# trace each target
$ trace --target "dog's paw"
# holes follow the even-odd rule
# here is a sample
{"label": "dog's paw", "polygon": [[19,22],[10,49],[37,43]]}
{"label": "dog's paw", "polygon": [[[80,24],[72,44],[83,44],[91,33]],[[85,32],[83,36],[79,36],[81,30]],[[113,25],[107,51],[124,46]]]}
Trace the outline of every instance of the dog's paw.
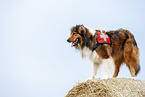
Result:
{"label": "dog's paw", "polygon": [[91,77],[88,78],[87,81],[90,80],[94,80],[95,78],[91,76]]}
{"label": "dog's paw", "polygon": [[118,79],[116,77],[112,77],[112,79]]}
{"label": "dog's paw", "polygon": [[108,76],[104,76],[100,79],[108,79]]}
{"label": "dog's paw", "polygon": [[136,80],[136,77],[131,77],[132,80]]}

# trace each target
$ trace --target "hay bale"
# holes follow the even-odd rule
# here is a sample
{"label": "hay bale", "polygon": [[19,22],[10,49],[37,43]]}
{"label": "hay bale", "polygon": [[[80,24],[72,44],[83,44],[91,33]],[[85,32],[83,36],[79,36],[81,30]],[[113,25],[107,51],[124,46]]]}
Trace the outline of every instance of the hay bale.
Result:
{"label": "hay bale", "polygon": [[137,80],[128,79],[124,78],[120,78],[112,79],[114,78],[104,79],[104,80],[101,79],[89,80],[85,82],[79,83],[72,88],[65,97],[145,97],[145,81]]}

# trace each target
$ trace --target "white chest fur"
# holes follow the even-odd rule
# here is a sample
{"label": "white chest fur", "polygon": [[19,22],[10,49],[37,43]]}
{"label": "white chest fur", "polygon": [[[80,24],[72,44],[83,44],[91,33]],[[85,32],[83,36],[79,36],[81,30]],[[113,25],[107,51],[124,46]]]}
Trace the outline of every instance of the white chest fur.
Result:
{"label": "white chest fur", "polygon": [[101,63],[102,60],[99,56],[96,51],[92,51],[87,47],[85,47],[81,50],[80,51],[82,55],[82,57],[88,57],[92,62],[97,63]]}
{"label": "white chest fur", "polygon": [[94,79],[95,78],[95,74],[96,75],[101,63],[103,64],[104,70],[104,74],[102,78],[103,79],[108,79],[108,75],[110,71],[110,69],[112,66],[110,65],[114,64],[113,58],[105,59],[100,58],[96,51],[91,51],[89,48],[85,47],[81,50],[80,51],[82,55],[82,57],[88,57],[93,63],[92,75],[91,75],[89,79]]}

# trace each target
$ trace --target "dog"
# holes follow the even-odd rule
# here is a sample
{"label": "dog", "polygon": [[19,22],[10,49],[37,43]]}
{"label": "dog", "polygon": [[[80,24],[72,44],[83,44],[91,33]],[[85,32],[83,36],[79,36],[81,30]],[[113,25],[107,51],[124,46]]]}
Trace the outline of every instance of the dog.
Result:
{"label": "dog", "polygon": [[102,78],[103,79],[108,79],[108,73],[109,75],[111,65],[114,64],[114,73],[112,77],[115,78],[117,77],[120,70],[120,66],[124,63],[126,64],[129,69],[131,73],[132,79],[136,79],[136,76],[140,70],[139,59],[139,49],[137,45],[137,43],[133,35],[129,30],[121,29],[106,32],[98,30],[91,29],[93,28],[86,27],[83,25],[77,25],[73,27],[72,26],[70,36],[67,40],[67,42],[72,43],[72,47],[74,47],[79,50],[82,56],[83,57],[87,57],[91,60],[93,64],[92,73],[89,79],[94,79],[101,64],[103,64],[104,70],[104,74]]}

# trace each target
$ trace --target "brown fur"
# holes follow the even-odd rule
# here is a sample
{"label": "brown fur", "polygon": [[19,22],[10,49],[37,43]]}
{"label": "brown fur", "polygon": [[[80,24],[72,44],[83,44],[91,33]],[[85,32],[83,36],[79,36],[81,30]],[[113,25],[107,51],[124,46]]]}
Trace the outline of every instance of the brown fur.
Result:
{"label": "brown fur", "polygon": [[71,34],[68,40],[68,42],[73,42],[77,39],[79,39],[79,41],[75,47],[75,48],[79,49],[83,49],[85,46],[89,48],[89,49],[93,51],[94,46],[98,45],[96,49],[95,50],[99,56],[100,57],[103,59],[107,59],[111,57],[114,59],[115,68],[114,72],[113,77],[117,77],[120,69],[121,64],[126,63],[131,73],[132,77],[135,77],[139,71],[140,70],[139,59],[139,50],[137,46],[137,44],[132,33],[130,31],[122,29],[118,29],[120,30],[106,32],[106,33],[110,38],[112,43],[111,45],[107,44],[97,44],[96,39],[96,35],[92,35],[87,28],[82,25],[77,25],[71,29]]}

